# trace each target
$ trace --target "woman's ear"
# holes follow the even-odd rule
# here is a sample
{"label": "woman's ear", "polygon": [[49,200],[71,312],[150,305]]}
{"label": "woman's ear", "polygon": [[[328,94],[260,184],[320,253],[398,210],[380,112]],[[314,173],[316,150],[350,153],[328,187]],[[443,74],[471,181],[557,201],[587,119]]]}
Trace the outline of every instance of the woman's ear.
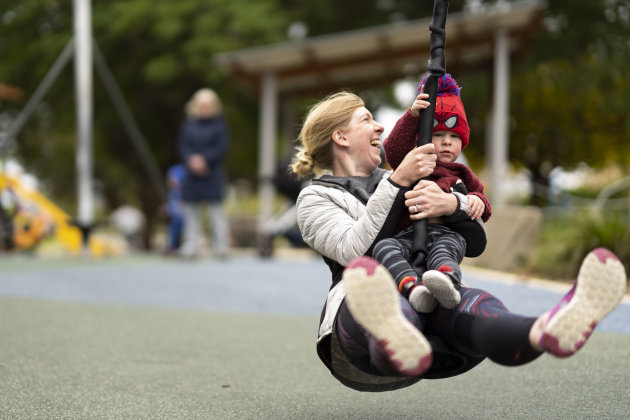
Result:
{"label": "woman's ear", "polygon": [[343,147],[348,146],[348,142],[344,135],[343,131],[339,129],[334,131],[332,135],[332,139],[338,146],[342,146]]}

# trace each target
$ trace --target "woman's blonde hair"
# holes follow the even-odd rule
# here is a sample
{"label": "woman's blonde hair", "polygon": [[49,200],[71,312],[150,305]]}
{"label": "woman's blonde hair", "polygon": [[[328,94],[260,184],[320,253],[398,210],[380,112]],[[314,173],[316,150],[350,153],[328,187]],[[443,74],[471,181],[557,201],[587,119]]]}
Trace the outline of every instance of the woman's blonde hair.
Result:
{"label": "woman's blonde hair", "polygon": [[327,169],[332,169],[333,161],[332,134],[339,129],[345,129],[348,125],[355,110],[366,105],[361,98],[350,92],[343,91],[328,96],[311,108],[305,120],[298,138],[301,144],[297,148],[297,152],[290,167],[293,172],[303,178],[311,178],[320,174]]}
{"label": "woman's blonde hair", "polygon": [[187,103],[185,107],[186,115],[190,118],[196,118],[200,117],[200,107],[205,104],[210,105],[210,117],[218,115],[222,112],[222,105],[220,100],[215,91],[209,88],[202,88],[195,92],[191,98]]}

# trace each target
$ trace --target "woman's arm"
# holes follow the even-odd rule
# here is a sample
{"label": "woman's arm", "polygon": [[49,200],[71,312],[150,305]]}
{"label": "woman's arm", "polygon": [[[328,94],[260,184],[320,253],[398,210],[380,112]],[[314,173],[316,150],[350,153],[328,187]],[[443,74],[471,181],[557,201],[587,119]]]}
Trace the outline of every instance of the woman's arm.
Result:
{"label": "woman's arm", "polygon": [[211,137],[204,148],[203,155],[208,164],[213,164],[224,159],[228,151],[229,137],[229,129],[226,120],[222,117],[217,117],[215,121],[212,123],[211,130],[209,130],[209,134]]}
{"label": "woman's arm", "polygon": [[433,144],[429,144],[414,149],[407,154],[397,169],[389,174],[389,179],[382,179],[365,204],[347,190],[321,185],[312,185],[303,189],[297,201],[298,211],[298,224],[305,242],[312,248],[344,266],[354,258],[364,255],[378,239],[389,236],[394,232],[394,227],[401,211],[405,211],[404,206],[404,194],[418,179],[430,175],[435,167],[436,157]]}
{"label": "woman's arm", "polygon": [[469,216],[468,200],[465,195],[458,193],[447,193],[440,189],[434,182],[424,180],[419,182],[414,189],[405,194],[406,199],[405,204],[409,209],[411,220],[429,219],[440,216],[446,225],[463,236],[467,244],[465,256],[470,257],[479,256],[485,249],[487,242],[487,238],[483,222],[479,220],[472,220]]}
{"label": "woman's arm", "polygon": [[179,154],[182,161],[186,162],[190,155],[194,153],[190,146],[190,141],[187,122],[184,122],[180,127],[178,134],[177,141],[177,145]]}
{"label": "woman's arm", "polygon": [[409,209],[411,220],[417,220],[426,219],[451,215],[457,210],[458,200],[454,194],[444,192],[434,181],[420,180],[414,188],[405,194],[406,199],[405,204]]}
{"label": "woman's arm", "polygon": [[314,250],[344,266],[348,264],[352,259],[366,254],[377,239],[383,236],[384,228],[390,225],[394,226],[400,212],[396,208],[396,203],[403,204],[404,197],[403,192],[405,191],[384,178],[379,184],[376,190],[365,205],[349,192],[337,188],[318,185],[312,185],[303,189],[297,201],[298,219],[298,224],[304,240]]}
{"label": "woman's arm", "polygon": [[209,171],[207,164],[203,155],[196,153],[192,145],[193,144],[191,131],[188,122],[184,122],[181,127],[178,136],[178,149],[180,156],[190,171],[197,176],[206,176]]}
{"label": "woman's arm", "polygon": [[393,172],[390,179],[397,184],[402,186],[409,187],[413,185],[420,179],[430,175],[433,171],[436,165],[437,157],[435,153],[435,148],[433,144],[428,144],[418,147],[413,147],[404,157],[404,158]]}

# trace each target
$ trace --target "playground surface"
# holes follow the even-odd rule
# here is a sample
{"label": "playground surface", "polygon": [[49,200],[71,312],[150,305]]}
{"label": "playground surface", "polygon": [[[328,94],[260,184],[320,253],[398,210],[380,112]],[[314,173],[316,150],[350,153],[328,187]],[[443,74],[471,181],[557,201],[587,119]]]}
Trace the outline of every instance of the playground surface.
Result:
{"label": "playground surface", "polygon": [[[412,387],[389,393],[360,393],[341,386],[328,372],[315,353],[315,339],[319,314],[329,283],[328,268],[314,255],[263,260],[243,253],[223,262],[214,260],[182,261],[150,256],[94,260],[72,259],[0,259],[0,419],[189,419],[396,419],[417,418],[440,419],[622,419],[630,414],[630,305],[627,300],[600,325],[584,348],[572,358],[558,359],[545,355],[526,367],[506,368],[487,361],[466,374],[448,379],[422,381]],[[465,282],[497,294],[513,311],[535,315],[551,307],[570,286],[532,282],[524,283],[513,277],[464,267]]]}

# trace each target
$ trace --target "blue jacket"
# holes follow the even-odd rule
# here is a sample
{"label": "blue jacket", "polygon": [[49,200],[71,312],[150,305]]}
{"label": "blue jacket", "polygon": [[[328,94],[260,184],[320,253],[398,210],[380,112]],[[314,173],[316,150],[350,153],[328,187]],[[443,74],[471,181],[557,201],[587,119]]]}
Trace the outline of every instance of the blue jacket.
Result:
{"label": "blue jacket", "polygon": [[189,119],[182,124],[178,138],[178,147],[180,156],[185,163],[192,154],[202,154],[210,170],[207,176],[198,176],[188,170],[182,184],[182,199],[187,202],[218,201],[224,199],[224,190],[225,178],[223,161],[227,153],[229,138],[229,131],[225,120],[221,115],[210,119]]}

